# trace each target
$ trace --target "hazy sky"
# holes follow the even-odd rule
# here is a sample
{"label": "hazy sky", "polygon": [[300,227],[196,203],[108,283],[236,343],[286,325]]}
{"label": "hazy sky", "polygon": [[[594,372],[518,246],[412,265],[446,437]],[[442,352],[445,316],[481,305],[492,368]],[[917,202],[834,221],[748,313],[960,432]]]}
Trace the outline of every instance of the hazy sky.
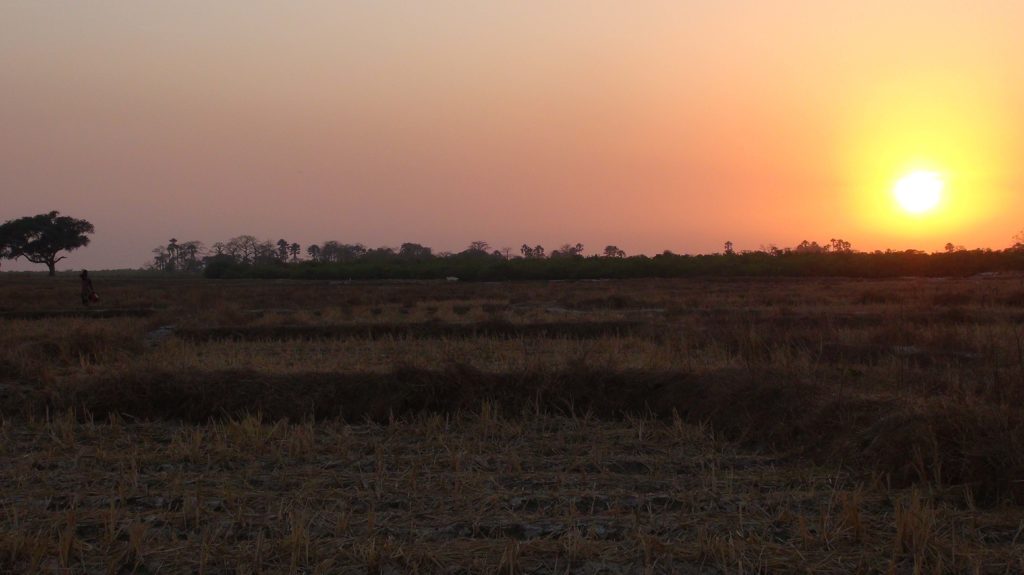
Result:
{"label": "hazy sky", "polygon": [[[740,249],[843,237],[857,248],[941,249],[946,242],[1001,249],[1024,225],[1024,110],[1024,2],[907,0],[602,2],[597,0],[488,2],[296,1],[6,1],[0,7],[0,221],[56,209],[96,224],[93,245],[76,253],[64,267],[139,267],[169,238],[213,242],[244,233],[305,244],[331,239],[374,246],[412,241],[451,251],[483,238],[495,247],[583,242],[590,253],[612,243],[630,252],[717,252],[728,238]],[[895,180],[914,168],[939,171],[947,185],[943,202],[935,213],[913,217],[898,212],[889,193]]]}

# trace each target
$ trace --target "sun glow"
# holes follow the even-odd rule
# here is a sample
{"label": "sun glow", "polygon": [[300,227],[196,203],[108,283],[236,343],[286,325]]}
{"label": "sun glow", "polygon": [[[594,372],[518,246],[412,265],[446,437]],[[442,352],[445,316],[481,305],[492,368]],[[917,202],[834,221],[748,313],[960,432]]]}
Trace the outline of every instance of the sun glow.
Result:
{"label": "sun glow", "polygon": [[[1012,229],[1007,207],[1017,201],[1012,191],[1016,168],[1010,151],[1017,148],[1005,134],[1005,121],[999,117],[1010,113],[1001,106],[985,107],[982,95],[971,87],[923,77],[876,86],[858,100],[837,139],[837,168],[843,176],[835,189],[847,214],[850,237],[863,237],[875,247],[889,248],[940,249],[953,238],[990,237],[997,228]],[[937,200],[935,191],[919,194],[932,200],[912,199],[901,201],[904,178],[913,190],[923,181],[925,190],[938,187]]]}
{"label": "sun glow", "polygon": [[938,173],[927,171],[915,171],[901,178],[896,184],[893,190],[893,194],[896,200],[905,211],[912,214],[922,214],[932,210],[940,203],[944,182]]}

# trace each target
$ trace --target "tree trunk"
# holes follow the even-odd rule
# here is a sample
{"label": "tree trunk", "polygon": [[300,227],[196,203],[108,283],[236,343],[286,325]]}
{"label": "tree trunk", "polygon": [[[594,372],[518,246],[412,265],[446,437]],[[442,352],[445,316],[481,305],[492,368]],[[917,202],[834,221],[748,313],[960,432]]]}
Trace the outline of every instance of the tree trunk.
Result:
{"label": "tree trunk", "polygon": [[49,276],[55,276],[55,262],[53,261],[49,261],[47,262],[46,262],[49,269]]}

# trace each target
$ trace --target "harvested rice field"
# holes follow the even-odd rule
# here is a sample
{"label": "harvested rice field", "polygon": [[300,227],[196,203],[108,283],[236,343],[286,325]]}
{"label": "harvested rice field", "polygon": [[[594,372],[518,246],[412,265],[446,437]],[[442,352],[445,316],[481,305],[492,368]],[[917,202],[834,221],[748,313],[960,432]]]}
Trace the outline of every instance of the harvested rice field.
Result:
{"label": "harvested rice field", "polygon": [[220,281],[154,276],[95,278],[103,308],[81,308],[75,278],[0,275],[0,573],[1021,573],[1024,568],[1024,281],[1019,277],[934,280],[651,280],[517,283]]}

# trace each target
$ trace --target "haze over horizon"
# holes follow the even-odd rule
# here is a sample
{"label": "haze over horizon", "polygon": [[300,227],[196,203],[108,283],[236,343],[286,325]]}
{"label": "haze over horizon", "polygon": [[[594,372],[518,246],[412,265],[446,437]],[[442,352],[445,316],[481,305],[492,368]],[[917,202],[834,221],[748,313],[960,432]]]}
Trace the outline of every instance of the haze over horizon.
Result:
{"label": "haze over horizon", "polygon": [[[214,243],[242,234],[307,244],[333,240],[377,246],[414,242],[454,252],[479,239],[497,248],[582,242],[590,254],[612,243],[629,253],[714,252],[730,239],[738,250],[842,237],[859,249],[941,249],[946,242],[972,247],[1006,248],[1021,228],[1024,139],[1024,69],[1017,60],[1024,51],[1024,3],[894,1],[765,3],[752,1],[615,3],[574,0],[557,3],[391,2],[173,2],[10,2],[0,5],[0,199],[0,221],[55,210],[96,225],[91,246],[73,252],[60,269],[141,267],[170,237]],[[908,215],[891,198],[896,180],[917,169],[935,172],[946,186],[935,211]],[[41,269],[21,260],[3,263],[3,269]]]}

